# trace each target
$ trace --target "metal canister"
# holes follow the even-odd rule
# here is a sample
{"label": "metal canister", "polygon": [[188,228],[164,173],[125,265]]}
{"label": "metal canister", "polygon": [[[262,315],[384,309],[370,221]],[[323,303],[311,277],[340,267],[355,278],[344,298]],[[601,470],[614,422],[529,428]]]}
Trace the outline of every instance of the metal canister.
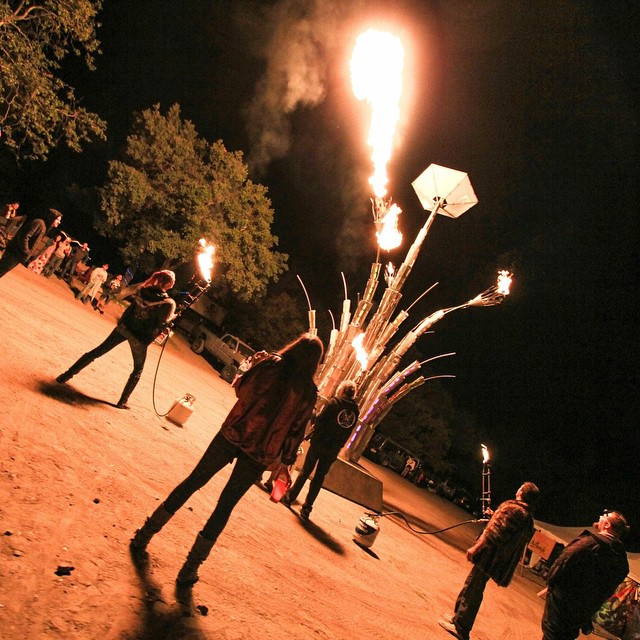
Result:
{"label": "metal canister", "polygon": [[372,546],[379,532],[379,528],[378,521],[379,517],[374,514],[365,513],[358,522],[355,528],[354,542],[364,547],[369,548]]}
{"label": "metal canister", "polygon": [[166,416],[167,419],[178,426],[182,426],[192,414],[194,410],[195,397],[192,395],[187,393],[181,398],[175,401]]}

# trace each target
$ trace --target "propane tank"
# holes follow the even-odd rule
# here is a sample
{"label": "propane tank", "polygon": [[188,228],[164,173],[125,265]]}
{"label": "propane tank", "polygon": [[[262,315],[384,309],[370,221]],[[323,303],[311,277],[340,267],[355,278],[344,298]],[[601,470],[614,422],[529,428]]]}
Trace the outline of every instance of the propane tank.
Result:
{"label": "propane tank", "polygon": [[362,547],[370,548],[373,544],[379,532],[379,528],[378,521],[381,516],[370,513],[365,513],[358,522],[355,529],[354,541]]}
{"label": "propane tank", "polygon": [[167,413],[166,418],[173,423],[179,426],[183,425],[193,413],[194,409],[193,405],[195,401],[195,397],[187,392],[183,397],[175,401],[168,413]]}

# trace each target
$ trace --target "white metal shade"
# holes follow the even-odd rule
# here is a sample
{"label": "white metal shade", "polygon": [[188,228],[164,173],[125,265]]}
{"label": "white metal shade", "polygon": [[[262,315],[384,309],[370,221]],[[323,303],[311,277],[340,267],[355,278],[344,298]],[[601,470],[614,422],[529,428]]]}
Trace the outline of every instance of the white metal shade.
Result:
{"label": "white metal shade", "polygon": [[425,210],[432,211],[435,205],[440,201],[438,213],[454,218],[461,215],[478,202],[478,201],[467,173],[435,164],[431,164],[418,178],[411,183],[422,205]]}

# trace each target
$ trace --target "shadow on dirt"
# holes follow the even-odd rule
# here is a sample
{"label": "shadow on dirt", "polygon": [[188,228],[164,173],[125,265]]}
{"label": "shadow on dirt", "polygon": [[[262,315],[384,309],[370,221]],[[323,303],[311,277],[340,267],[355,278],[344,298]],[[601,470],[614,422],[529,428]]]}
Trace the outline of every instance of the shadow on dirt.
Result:
{"label": "shadow on dirt", "polygon": [[354,539],[353,541],[355,545],[370,556],[374,558],[380,560],[379,556],[368,547],[360,543]]}
{"label": "shadow on dirt", "polygon": [[100,404],[105,404],[115,408],[116,404],[105,400],[89,396],[77,390],[68,384],[61,384],[56,382],[40,381],[39,385],[39,389],[41,393],[49,397],[64,403],[75,406],[94,406]]}
{"label": "shadow on dirt", "polygon": [[298,517],[298,519],[302,527],[317,540],[333,552],[339,555],[345,555],[345,550],[344,546],[318,525],[309,520],[302,519],[298,513],[294,512]]}
{"label": "shadow on dirt", "polygon": [[207,640],[205,635],[198,626],[197,615],[207,615],[208,609],[202,605],[194,607],[192,588],[176,587],[175,593],[176,603],[168,604],[163,596],[161,586],[153,579],[149,567],[149,555],[145,552],[132,552],[131,557],[140,585],[144,607],[141,613],[141,624],[138,630],[127,636],[136,640]]}

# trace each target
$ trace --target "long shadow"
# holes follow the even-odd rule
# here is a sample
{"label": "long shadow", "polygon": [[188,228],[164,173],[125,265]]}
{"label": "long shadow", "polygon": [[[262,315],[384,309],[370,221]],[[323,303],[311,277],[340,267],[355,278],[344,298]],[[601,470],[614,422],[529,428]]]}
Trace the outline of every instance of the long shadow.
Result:
{"label": "long shadow", "polygon": [[353,541],[355,545],[361,549],[363,551],[372,557],[376,559],[380,559],[379,556],[368,547],[354,539]]}
{"label": "long shadow", "polygon": [[87,395],[77,390],[68,384],[62,384],[55,382],[39,381],[39,389],[42,394],[64,403],[76,406],[91,406],[101,404],[105,404],[116,408],[116,404],[105,400]]}
{"label": "long shadow", "polygon": [[153,578],[149,568],[149,558],[146,552],[139,553],[131,551],[132,562],[139,580],[141,591],[144,595],[144,608],[142,612],[140,629],[128,637],[138,640],[206,640],[207,636],[199,629],[196,616],[202,614],[206,615],[205,607],[194,607],[192,589],[176,587],[175,594],[176,604],[172,605],[167,603],[163,597],[161,586]]}
{"label": "long shadow", "polygon": [[297,513],[289,507],[286,507],[298,517],[298,520],[302,527],[316,539],[336,554],[341,555],[345,555],[345,550],[344,546],[318,525],[309,520],[305,520]]}

